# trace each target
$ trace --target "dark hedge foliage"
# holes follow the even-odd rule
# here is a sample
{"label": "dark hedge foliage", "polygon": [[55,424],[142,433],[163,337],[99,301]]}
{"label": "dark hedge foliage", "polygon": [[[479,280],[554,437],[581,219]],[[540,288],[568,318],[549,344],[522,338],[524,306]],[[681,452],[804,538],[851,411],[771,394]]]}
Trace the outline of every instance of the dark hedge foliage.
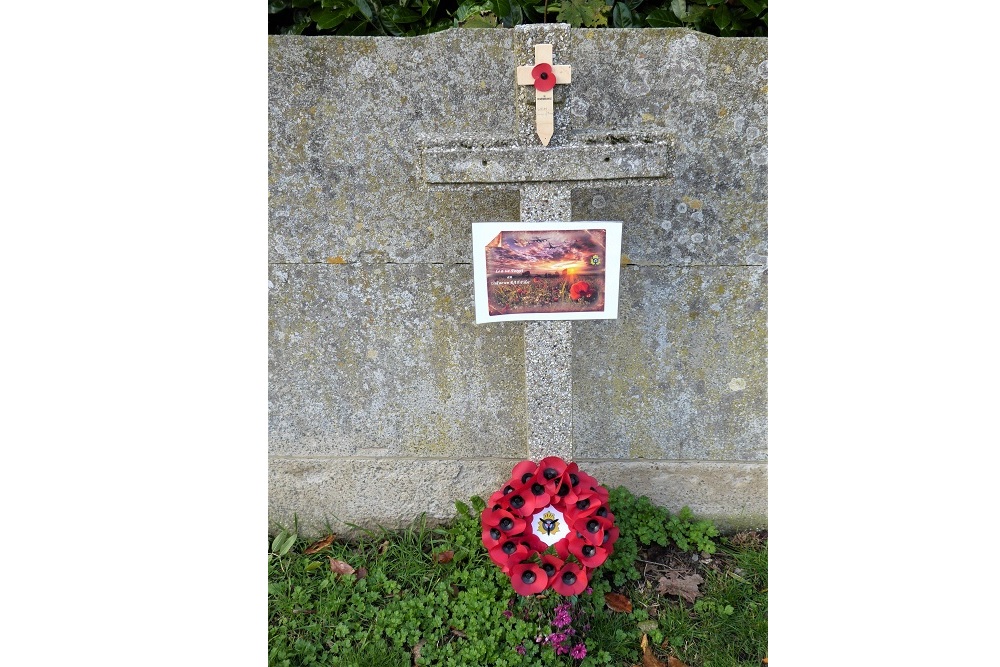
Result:
{"label": "dark hedge foliage", "polygon": [[269,34],[332,35],[416,36],[455,27],[470,29],[509,28],[519,24],[554,22],[568,23],[573,27],[643,28],[682,27],[723,37],[767,37],[767,0],[701,0],[697,2],[682,0],[269,0]]}

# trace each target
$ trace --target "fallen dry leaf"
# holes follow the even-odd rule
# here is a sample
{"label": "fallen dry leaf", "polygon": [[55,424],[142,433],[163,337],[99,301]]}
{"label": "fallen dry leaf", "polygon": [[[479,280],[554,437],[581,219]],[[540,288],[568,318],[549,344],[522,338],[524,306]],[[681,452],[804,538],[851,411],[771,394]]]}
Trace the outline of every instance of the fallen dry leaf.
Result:
{"label": "fallen dry leaf", "polygon": [[459,630],[453,626],[450,626],[450,630],[452,634],[458,637],[465,638],[467,638],[467,634],[460,630]]}
{"label": "fallen dry leaf", "polygon": [[386,540],[381,545],[379,549],[379,554],[384,554],[390,545],[390,541]]}
{"label": "fallen dry leaf", "polygon": [[367,568],[363,566],[357,569],[355,573],[356,578],[359,580],[365,579],[368,574]]}
{"label": "fallen dry leaf", "polygon": [[614,611],[628,613],[632,611],[633,607],[631,602],[625,595],[614,593],[607,593],[605,596],[605,600],[609,608],[610,608]]}
{"label": "fallen dry leaf", "polygon": [[422,640],[414,646],[411,652],[413,660],[413,665],[417,665],[419,660],[422,658],[420,649],[426,642],[426,640]]}
{"label": "fallen dry leaf", "polygon": [[647,635],[644,633],[641,643],[641,648],[643,652],[643,660],[642,667],[688,667],[685,663],[672,656],[668,656],[666,664],[655,657],[650,648]]}
{"label": "fallen dry leaf", "polygon": [[654,656],[650,647],[647,635],[644,633],[640,645],[643,652],[642,661],[642,667],[667,667]]}
{"label": "fallen dry leaf", "polygon": [[333,534],[329,534],[322,539],[315,542],[306,548],[303,553],[306,555],[311,555],[331,545],[336,536]]}
{"label": "fallen dry leaf", "polygon": [[698,589],[699,584],[703,583],[703,579],[701,575],[695,574],[685,576],[675,572],[672,572],[660,578],[657,588],[657,592],[661,594],[677,595],[692,603],[701,593]]}
{"label": "fallen dry leaf", "polygon": [[438,553],[434,557],[434,562],[443,564],[449,562],[453,559],[454,555],[454,550],[449,550]]}
{"label": "fallen dry leaf", "polygon": [[354,574],[355,569],[347,563],[343,561],[328,557],[330,562],[330,567],[331,571],[337,574],[348,575]]}

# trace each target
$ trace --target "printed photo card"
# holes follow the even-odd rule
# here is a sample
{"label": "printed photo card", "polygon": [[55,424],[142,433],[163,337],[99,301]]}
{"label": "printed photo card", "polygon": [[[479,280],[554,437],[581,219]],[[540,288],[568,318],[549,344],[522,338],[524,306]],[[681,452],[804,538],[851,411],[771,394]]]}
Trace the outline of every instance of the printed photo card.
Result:
{"label": "printed photo card", "polygon": [[622,222],[576,222],[481,222],[473,223],[473,258],[477,324],[517,320],[617,319]]}

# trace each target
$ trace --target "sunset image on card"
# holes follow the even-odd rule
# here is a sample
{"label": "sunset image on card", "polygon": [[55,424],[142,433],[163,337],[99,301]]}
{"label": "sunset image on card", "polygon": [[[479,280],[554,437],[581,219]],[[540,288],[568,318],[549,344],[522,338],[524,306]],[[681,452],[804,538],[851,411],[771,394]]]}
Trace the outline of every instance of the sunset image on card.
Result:
{"label": "sunset image on card", "polygon": [[486,274],[489,310],[491,315],[522,313],[569,313],[603,311],[605,305],[606,229],[552,230],[526,231],[501,231],[485,248]]}

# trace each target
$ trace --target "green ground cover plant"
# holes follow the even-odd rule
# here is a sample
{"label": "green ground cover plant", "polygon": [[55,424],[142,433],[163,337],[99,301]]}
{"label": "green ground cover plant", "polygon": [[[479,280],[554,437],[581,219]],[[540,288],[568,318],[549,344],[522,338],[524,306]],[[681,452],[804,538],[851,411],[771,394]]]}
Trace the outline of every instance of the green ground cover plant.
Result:
{"label": "green ground cover plant", "polygon": [[621,533],[613,554],[595,573],[585,594],[567,598],[553,593],[524,597],[515,594],[508,579],[490,560],[481,540],[479,514],[485,503],[479,498],[456,503],[457,517],[444,525],[432,525],[422,516],[404,530],[357,530],[349,540],[331,536],[309,543],[291,526],[268,538],[268,664],[272,666],[325,665],[356,667],[427,665],[446,667],[617,666],[758,667],[767,656],[767,534],[753,531],[721,536],[712,523],[694,518],[688,509],[674,515],[619,486],[611,491],[609,504]]}
{"label": "green ground cover plant", "polygon": [[451,28],[493,28],[535,23],[554,22],[568,23],[572,27],[603,28],[684,27],[718,36],[767,37],[767,0],[516,0],[269,0],[269,34],[417,36]]}

